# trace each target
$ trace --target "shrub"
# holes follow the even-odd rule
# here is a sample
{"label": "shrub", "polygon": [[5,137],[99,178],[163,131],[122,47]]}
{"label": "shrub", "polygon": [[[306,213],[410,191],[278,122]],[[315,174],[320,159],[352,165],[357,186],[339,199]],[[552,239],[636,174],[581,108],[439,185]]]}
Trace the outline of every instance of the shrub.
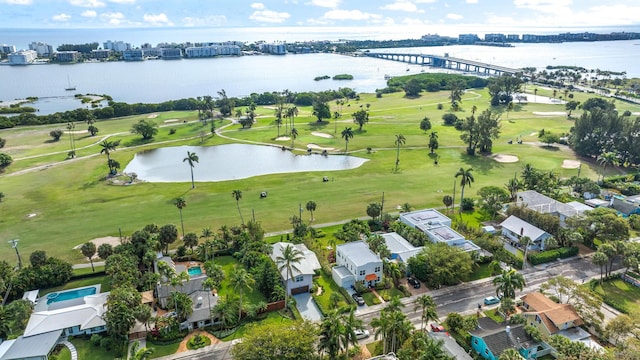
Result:
{"label": "shrub", "polygon": [[171,135],[175,134],[177,130],[174,128],[170,128],[169,130],[169,134]]}
{"label": "shrub", "polygon": [[537,253],[533,253],[528,255],[528,260],[534,265],[536,265],[552,261],[561,258],[565,258],[577,255],[579,250],[578,247],[571,247],[567,248],[560,248],[552,250],[545,251]]}
{"label": "shrub", "polygon": [[439,110],[443,110],[443,105],[444,104],[440,103],[438,104],[437,105],[437,109]]}
{"label": "shrub", "polygon": [[207,337],[200,334],[196,334],[188,340],[187,344],[187,348],[191,350],[195,350],[209,345],[211,344],[211,340]]}
{"label": "shrub", "polygon": [[91,344],[96,347],[99,347],[101,344],[102,337],[101,336],[97,334],[93,334],[90,339]]}
{"label": "shrub", "polygon": [[[455,125],[458,120],[458,118],[455,114],[451,113],[447,113],[442,116],[443,122],[444,120],[444,125],[452,126]],[[439,104],[439,110],[441,105],[443,104]]]}
{"label": "shrub", "polygon": [[461,207],[463,211],[470,211],[474,209],[474,200],[470,198],[463,198]]}

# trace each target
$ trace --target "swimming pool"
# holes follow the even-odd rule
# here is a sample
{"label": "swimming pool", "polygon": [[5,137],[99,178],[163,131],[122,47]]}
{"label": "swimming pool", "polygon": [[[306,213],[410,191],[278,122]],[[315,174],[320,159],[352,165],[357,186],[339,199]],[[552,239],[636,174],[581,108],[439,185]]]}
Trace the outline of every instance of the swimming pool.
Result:
{"label": "swimming pool", "polygon": [[83,296],[93,295],[97,293],[97,289],[94,285],[93,287],[79,288],[66,291],[50,293],[46,295],[47,305],[58,302],[80,298],[85,297]]}
{"label": "swimming pool", "polygon": [[196,267],[192,267],[188,268],[188,272],[189,276],[194,277],[192,276],[197,276],[202,274],[202,270],[200,266],[194,266]]}

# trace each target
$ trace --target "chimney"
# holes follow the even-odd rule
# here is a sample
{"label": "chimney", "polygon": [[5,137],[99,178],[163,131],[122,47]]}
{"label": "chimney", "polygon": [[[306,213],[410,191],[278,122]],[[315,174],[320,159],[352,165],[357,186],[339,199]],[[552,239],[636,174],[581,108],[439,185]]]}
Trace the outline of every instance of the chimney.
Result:
{"label": "chimney", "polygon": [[522,228],[524,227],[521,227],[520,232],[520,236],[523,236],[524,229]]}
{"label": "chimney", "polygon": [[511,329],[509,325],[507,325],[505,329],[505,331],[508,335],[510,333]]}

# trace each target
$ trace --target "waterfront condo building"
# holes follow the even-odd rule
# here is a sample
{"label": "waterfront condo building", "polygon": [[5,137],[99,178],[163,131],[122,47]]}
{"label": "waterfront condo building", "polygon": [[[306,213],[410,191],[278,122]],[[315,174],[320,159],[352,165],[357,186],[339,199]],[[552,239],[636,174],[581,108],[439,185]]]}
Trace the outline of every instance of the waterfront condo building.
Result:
{"label": "waterfront condo building", "polygon": [[103,50],[99,49],[96,49],[91,51],[91,58],[96,59],[108,59],[111,55],[113,52],[112,50],[108,49]]}
{"label": "waterfront condo building", "polygon": [[46,43],[40,42],[31,42],[33,43],[29,44],[29,49],[37,52],[38,56],[43,57],[47,57],[53,54],[54,52],[53,47],[50,45]]}
{"label": "waterfront condo building", "polygon": [[161,48],[161,50],[160,55],[162,59],[170,60],[173,59],[181,59],[182,57],[182,49],[178,48]]}
{"label": "waterfront condo building", "polygon": [[144,51],[141,49],[132,49],[130,50],[126,50],[122,52],[123,58],[126,61],[140,61],[144,60]]}
{"label": "waterfront condo building", "polygon": [[25,65],[33,63],[37,57],[37,53],[33,50],[23,50],[19,51],[8,54],[9,64],[14,65]]}
{"label": "waterfront condo building", "polygon": [[80,53],[77,51],[61,51],[56,53],[56,57],[57,61],[62,62],[77,62],[80,57]]}
{"label": "waterfront condo building", "polygon": [[131,45],[130,43],[126,43],[122,41],[115,41],[107,40],[107,41],[103,43],[103,49],[107,50],[111,50],[117,52],[123,52],[131,49]]}
{"label": "waterfront condo building", "polygon": [[0,44],[0,53],[8,54],[16,52],[16,48],[14,45]]}

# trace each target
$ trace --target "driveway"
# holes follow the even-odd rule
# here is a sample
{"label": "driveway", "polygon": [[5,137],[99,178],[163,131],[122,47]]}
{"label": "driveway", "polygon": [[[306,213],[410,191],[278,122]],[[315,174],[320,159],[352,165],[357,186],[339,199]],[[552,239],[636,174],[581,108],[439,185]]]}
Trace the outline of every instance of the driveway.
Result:
{"label": "driveway", "polygon": [[292,296],[296,301],[296,306],[302,317],[309,320],[314,321],[319,321],[322,319],[322,315],[319,309],[315,303],[310,293],[306,292]]}

